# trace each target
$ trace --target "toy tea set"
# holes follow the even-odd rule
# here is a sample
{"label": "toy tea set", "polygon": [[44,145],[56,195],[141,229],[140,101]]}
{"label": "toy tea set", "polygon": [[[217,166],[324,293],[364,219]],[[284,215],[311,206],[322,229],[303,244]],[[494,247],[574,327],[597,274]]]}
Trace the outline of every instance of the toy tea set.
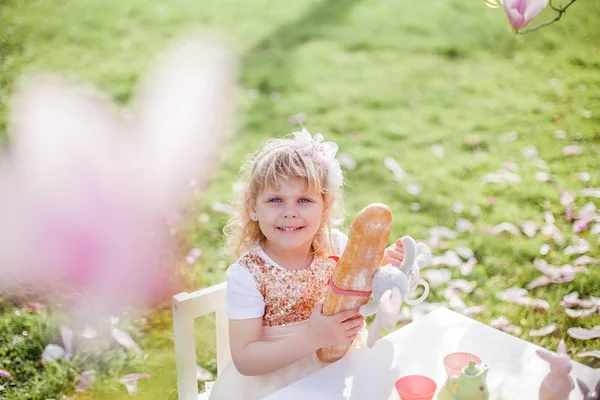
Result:
{"label": "toy tea set", "polygon": [[[323,305],[323,314],[331,315],[341,311],[359,307],[362,316],[375,315],[368,334],[367,345],[372,348],[382,329],[394,329],[403,301],[410,305],[420,304],[427,296],[430,290],[427,282],[419,278],[419,270],[430,264],[432,258],[430,249],[423,243],[416,244],[413,238],[406,236],[402,238],[404,258],[400,266],[380,265],[392,225],[392,213],[385,204],[371,204],[360,211],[351,223],[346,248],[334,269]],[[437,400],[488,400],[490,396],[486,381],[490,366],[483,362],[474,354],[459,352],[448,354],[443,360],[448,377],[437,393]],[[541,383],[539,391],[539,400],[568,400],[569,394],[575,387],[570,374],[572,363],[561,340],[556,354],[541,349],[536,351],[540,357],[549,363],[550,371]],[[431,378],[420,375],[408,375],[397,380],[395,386],[401,400],[431,400],[438,389],[436,384]],[[323,362],[333,362],[344,356],[350,345],[345,346],[335,346],[319,349],[316,354]],[[582,380],[576,379],[585,400],[600,400],[600,381],[596,385],[594,392],[590,390]],[[425,287],[423,293],[417,300],[410,300],[418,285]],[[372,294],[375,301],[367,303]]]}
{"label": "toy tea set", "polygon": [[[441,387],[437,395],[437,400],[485,400],[489,399],[489,392],[486,381],[489,365],[482,363],[476,355],[464,352],[455,352],[447,355],[443,360],[447,375],[447,380]],[[420,375],[408,375],[397,380],[395,386],[401,400],[431,400],[438,389],[435,381],[428,377]]]}
{"label": "toy tea set", "polygon": [[[437,393],[436,400],[488,400],[490,395],[486,380],[490,366],[484,363],[475,355],[467,353],[451,353],[445,357],[443,361],[448,377]],[[556,354],[543,350],[536,350],[538,356],[549,363],[550,371],[542,381],[539,388],[538,400],[568,400],[571,392],[575,386],[570,374],[572,367],[572,363],[567,353],[564,342],[561,340]],[[408,375],[397,380],[395,386],[401,400],[432,400],[437,390],[437,385],[432,379],[421,375]],[[576,380],[584,400],[600,400],[600,381],[598,381],[593,392],[581,379]]]}

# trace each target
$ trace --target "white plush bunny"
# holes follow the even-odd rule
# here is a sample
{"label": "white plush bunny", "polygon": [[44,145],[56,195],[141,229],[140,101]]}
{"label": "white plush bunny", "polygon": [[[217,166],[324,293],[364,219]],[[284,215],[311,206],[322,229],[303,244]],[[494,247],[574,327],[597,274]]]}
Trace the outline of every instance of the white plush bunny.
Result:
{"label": "white plush bunny", "polygon": [[574,381],[569,375],[572,369],[572,363],[567,353],[564,341],[561,340],[557,349],[557,353],[552,353],[540,349],[535,351],[540,357],[549,363],[550,367],[550,371],[546,376],[542,382],[539,391],[539,400],[568,400],[570,392],[574,389]]}
{"label": "white plush bunny", "polygon": [[[420,304],[427,296],[429,292],[429,287],[426,281],[419,279],[419,270],[430,264],[432,257],[430,249],[423,243],[416,244],[413,238],[405,235],[402,239],[404,251],[404,258],[400,266],[387,265],[379,268],[375,273],[372,283],[374,301],[360,307],[360,313],[365,316],[376,314],[375,318],[369,330],[367,342],[368,346],[372,347],[378,338],[382,329],[388,330],[393,329],[397,321],[397,316],[401,308],[403,301],[410,305]],[[420,283],[424,287],[424,291],[420,298],[413,300],[409,298]]]}

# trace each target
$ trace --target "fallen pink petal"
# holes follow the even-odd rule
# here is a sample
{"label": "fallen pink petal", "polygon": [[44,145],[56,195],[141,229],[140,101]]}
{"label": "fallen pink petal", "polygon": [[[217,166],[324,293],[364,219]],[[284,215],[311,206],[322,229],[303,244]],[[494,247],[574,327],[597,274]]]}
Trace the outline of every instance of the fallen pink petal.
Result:
{"label": "fallen pink petal", "polygon": [[461,311],[462,314],[469,317],[472,317],[481,313],[485,311],[487,307],[483,306],[472,306],[466,308]]}
{"label": "fallen pink petal", "polygon": [[194,264],[199,257],[200,257],[202,253],[200,249],[194,248],[188,252],[188,253],[186,257],[186,262],[191,265],[192,264]]}
{"label": "fallen pink petal", "polygon": [[548,244],[545,243],[540,246],[539,253],[542,255],[546,255],[551,251],[552,247]]}
{"label": "fallen pink petal", "polygon": [[444,153],[444,149],[441,145],[437,144],[434,144],[436,145],[432,145],[431,149],[433,154],[438,158],[444,158],[445,152]]}
{"label": "fallen pink petal", "polygon": [[417,195],[421,192],[422,188],[420,184],[415,183],[411,183],[411,184],[406,185],[405,190],[409,193],[416,196]]}
{"label": "fallen pink petal", "polygon": [[570,145],[569,146],[565,146],[562,150],[562,154],[565,156],[571,156],[578,155],[582,154],[583,151],[580,145]]}
{"label": "fallen pink petal", "polygon": [[568,255],[580,254],[588,252],[590,248],[589,242],[582,238],[578,238],[575,244],[567,246],[563,251],[563,254]]}
{"label": "fallen pink petal", "polygon": [[526,159],[530,159],[535,158],[539,155],[538,150],[535,146],[531,145],[527,146],[523,149],[523,155]]}
{"label": "fallen pink petal", "polygon": [[116,327],[112,329],[112,337],[122,346],[126,349],[134,352],[138,354],[142,354],[143,352],[139,346],[128,333]]}
{"label": "fallen pink petal", "polygon": [[572,292],[562,297],[561,306],[568,308],[575,307],[587,308],[591,308],[596,305],[593,300],[584,300],[579,298],[579,292]]}
{"label": "fallen pink petal", "polygon": [[574,328],[569,328],[567,332],[569,336],[570,336],[576,339],[584,340],[588,340],[598,338],[600,338],[600,325],[591,329],[587,329],[578,327]]}
{"label": "fallen pink petal", "polygon": [[433,236],[441,238],[450,239],[452,240],[457,238],[457,236],[456,232],[444,226],[438,226],[431,228],[429,231],[430,235]]}
{"label": "fallen pink petal", "polygon": [[521,176],[515,173],[505,170],[501,170],[495,173],[490,173],[480,178],[480,182],[483,184],[496,183],[517,184],[521,182]]}
{"label": "fallen pink petal", "polygon": [[518,132],[507,132],[502,135],[502,138],[507,141],[516,141],[518,138]]}
{"label": "fallen pink petal", "polygon": [[407,176],[406,172],[404,171],[400,165],[393,157],[389,156],[384,158],[384,164],[386,168],[387,168],[393,173],[394,179],[396,182],[400,182],[404,180]]}
{"label": "fallen pink petal", "polygon": [[591,197],[600,198],[600,188],[585,188],[587,189],[583,189],[580,193],[581,196],[586,197]]}
{"label": "fallen pink petal", "polygon": [[466,304],[464,302],[458,295],[455,295],[449,298],[448,306],[452,309],[456,311],[461,312],[467,308]]}
{"label": "fallen pink petal", "polygon": [[582,172],[574,175],[574,178],[581,181],[588,182],[591,178],[591,177],[590,173],[586,172]]}
{"label": "fallen pink petal", "polygon": [[554,133],[556,139],[563,140],[567,138],[567,133],[563,130],[556,130]]}
{"label": "fallen pink petal", "polygon": [[532,221],[523,221],[521,224],[521,229],[523,233],[530,238],[535,237],[539,229],[539,225],[536,222]]}
{"label": "fallen pink petal", "polygon": [[535,279],[528,284],[526,288],[529,290],[539,287],[547,286],[551,284],[553,284],[552,283],[551,279],[547,276],[543,275]]}
{"label": "fallen pink petal", "polygon": [[503,331],[508,333],[519,334],[523,331],[521,328],[515,325],[511,324],[510,320],[505,316],[501,316],[497,318],[490,321],[489,325],[495,328]]}
{"label": "fallen pink petal", "polygon": [[600,350],[590,350],[592,351],[587,351],[578,353],[577,356],[578,357],[592,357],[600,359]]}
{"label": "fallen pink petal", "polygon": [[96,372],[92,370],[88,370],[83,372],[78,377],[76,386],[75,391],[80,393],[89,390],[93,385],[94,380]]}
{"label": "fallen pink petal", "polygon": [[584,267],[574,267],[570,265],[564,265],[559,267],[550,265],[544,260],[536,259],[534,262],[534,266],[541,272],[545,275],[549,277],[553,282],[565,282],[573,279],[576,273],[588,273],[587,269]]}
{"label": "fallen pink petal", "polygon": [[551,181],[551,176],[549,173],[540,171],[536,171],[534,176],[537,181],[543,182],[547,182]]}
{"label": "fallen pink petal", "polygon": [[456,223],[456,229],[460,232],[475,232],[475,226],[469,221],[463,218],[459,218]]}
{"label": "fallen pink petal", "polygon": [[196,377],[198,381],[209,381],[213,378],[213,374],[209,371],[205,369],[198,365],[196,365]]}
{"label": "fallen pink petal", "polygon": [[63,359],[64,355],[65,355],[65,351],[62,347],[55,344],[48,344],[42,353],[41,358],[41,363],[44,364],[50,362],[55,362],[59,360]]}
{"label": "fallen pink petal", "polygon": [[7,379],[11,379],[12,377],[12,375],[7,371],[0,369],[0,377]]}
{"label": "fallen pink petal", "polygon": [[62,326],[60,329],[62,341],[64,347],[65,353],[63,357],[65,360],[69,360],[73,357],[74,353],[73,343],[74,333],[70,328],[66,326]]}
{"label": "fallen pink petal", "polygon": [[474,253],[472,249],[468,247],[463,246],[455,247],[455,251],[462,259],[467,260],[473,257]]}
{"label": "fallen pink petal", "polygon": [[423,276],[429,283],[430,287],[436,287],[441,285],[447,282],[451,277],[451,272],[447,269],[428,269],[423,272]]}
{"label": "fallen pink petal", "polygon": [[575,199],[575,198],[574,194],[568,191],[562,191],[560,195],[560,203],[565,207],[571,204]]}
{"label": "fallen pink petal", "polygon": [[340,153],[338,157],[338,160],[341,166],[349,170],[355,170],[357,166],[357,162],[348,154],[344,153]]}
{"label": "fallen pink petal", "polygon": [[133,374],[129,374],[122,377],[119,382],[125,385],[129,395],[137,395],[137,384],[140,379],[146,379],[150,378],[150,374],[140,373]]}
{"label": "fallen pink petal", "polygon": [[596,258],[591,257],[587,255],[584,255],[579,257],[573,261],[573,265],[578,266],[596,265],[600,265],[600,260]]}
{"label": "fallen pink petal", "polygon": [[437,256],[432,258],[431,264],[434,266],[440,266],[459,267],[462,263],[462,259],[452,250],[448,250],[441,256]]}
{"label": "fallen pink petal", "polygon": [[596,314],[597,308],[595,305],[591,308],[587,309],[577,309],[568,308],[564,310],[567,315],[572,318],[578,318],[587,317]]}
{"label": "fallen pink petal", "polygon": [[468,262],[462,263],[459,267],[462,276],[470,275],[470,274],[475,266],[476,264],[477,266],[478,260],[474,257],[473,257],[466,261]]}
{"label": "fallen pink petal", "polygon": [[555,324],[551,324],[538,330],[530,330],[529,332],[529,336],[534,337],[540,337],[548,335],[552,333],[556,330],[556,326]]}
{"label": "fallen pink petal", "polygon": [[515,236],[519,236],[521,233],[517,226],[511,223],[507,222],[503,222],[493,227],[492,232],[495,234],[499,234],[503,232],[507,232]]}
{"label": "fallen pink petal", "polygon": [[466,280],[462,279],[453,279],[447,282],[447,286],[450,288],[459,290],[465,293],[471,293],[474,289],[474,284]]}
{"label": "fallen pink petal", "polygon": [[518,297],[520,298],[515,298],[508,301],[518,305],[527,306],[536,309],[544,310],[549,308],[550,306],[548,302],[546,300],[526,297]]}
{"label": "fallen pink petal", "polygon": [[526,289],[513,287],[496,293],[496,297],[504,301],[508,301],[525,296],[529,293]]}
{"label": "fallen pink petal", "polygon": [[504,162],[501,164],[501,170],[505,170],[513,172],[517,172],[519,170],[519,166],[517,162],[513,160],[509,160]]}
{"label": "fallen pink petal", "polygon": [[579,233],[580,233],[588,229],[589,226],[587,221],[579,220],[578,220],[574,222],[572,226],[572,232],[576,234]]}

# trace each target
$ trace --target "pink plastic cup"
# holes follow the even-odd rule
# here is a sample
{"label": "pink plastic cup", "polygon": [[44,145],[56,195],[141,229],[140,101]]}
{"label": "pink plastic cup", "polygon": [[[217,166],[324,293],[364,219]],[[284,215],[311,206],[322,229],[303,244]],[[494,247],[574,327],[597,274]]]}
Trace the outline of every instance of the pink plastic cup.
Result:
{"label": "pink plastic cup", "polygon": [[436,383],[431,379],[425,376],[419,375],[408,375],[410,376],[405,376],[397,380],[395,384],[396,389],[401,400],[431,400],[436,391],[437,387]]}
{"label": "pink plastic cup", "polygon": [[480,364],[481,362],[480,358],[474,354],[463,352],[454,352],[456,353],[451,353],[444,357],[443,361],[446,371],[448,377],[459,377],[461,373],[462,368],[469,365],[469,361],[475,361],[476,364]]}

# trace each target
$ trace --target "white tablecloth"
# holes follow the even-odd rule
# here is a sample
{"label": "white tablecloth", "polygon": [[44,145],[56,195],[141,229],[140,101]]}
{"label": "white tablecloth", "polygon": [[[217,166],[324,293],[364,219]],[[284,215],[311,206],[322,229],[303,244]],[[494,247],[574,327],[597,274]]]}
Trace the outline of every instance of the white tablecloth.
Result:
{"label": "white tablecloth", "polygon": [[[360,350],[289,386],[266,398],[266,400],[393,400],[399,399],[393,383],[402,376],[416,374],[428,376],[437,382],[438,390],[445,383],[446,375],[442,359],[449,353],[460,351],[474,353],[490,366],[487,379],[491,399],[520,400],[537,400],[539,385],[549,370],[549,365],[534,353],[539,347],[445,308],[440,308],[380,339],[373,348]],[[573,361],[572,378],[579,377],[591,387],[600,379],[600,370],[593,369]],[[583,399],[577,385],[570,395],[572,400]]]}

